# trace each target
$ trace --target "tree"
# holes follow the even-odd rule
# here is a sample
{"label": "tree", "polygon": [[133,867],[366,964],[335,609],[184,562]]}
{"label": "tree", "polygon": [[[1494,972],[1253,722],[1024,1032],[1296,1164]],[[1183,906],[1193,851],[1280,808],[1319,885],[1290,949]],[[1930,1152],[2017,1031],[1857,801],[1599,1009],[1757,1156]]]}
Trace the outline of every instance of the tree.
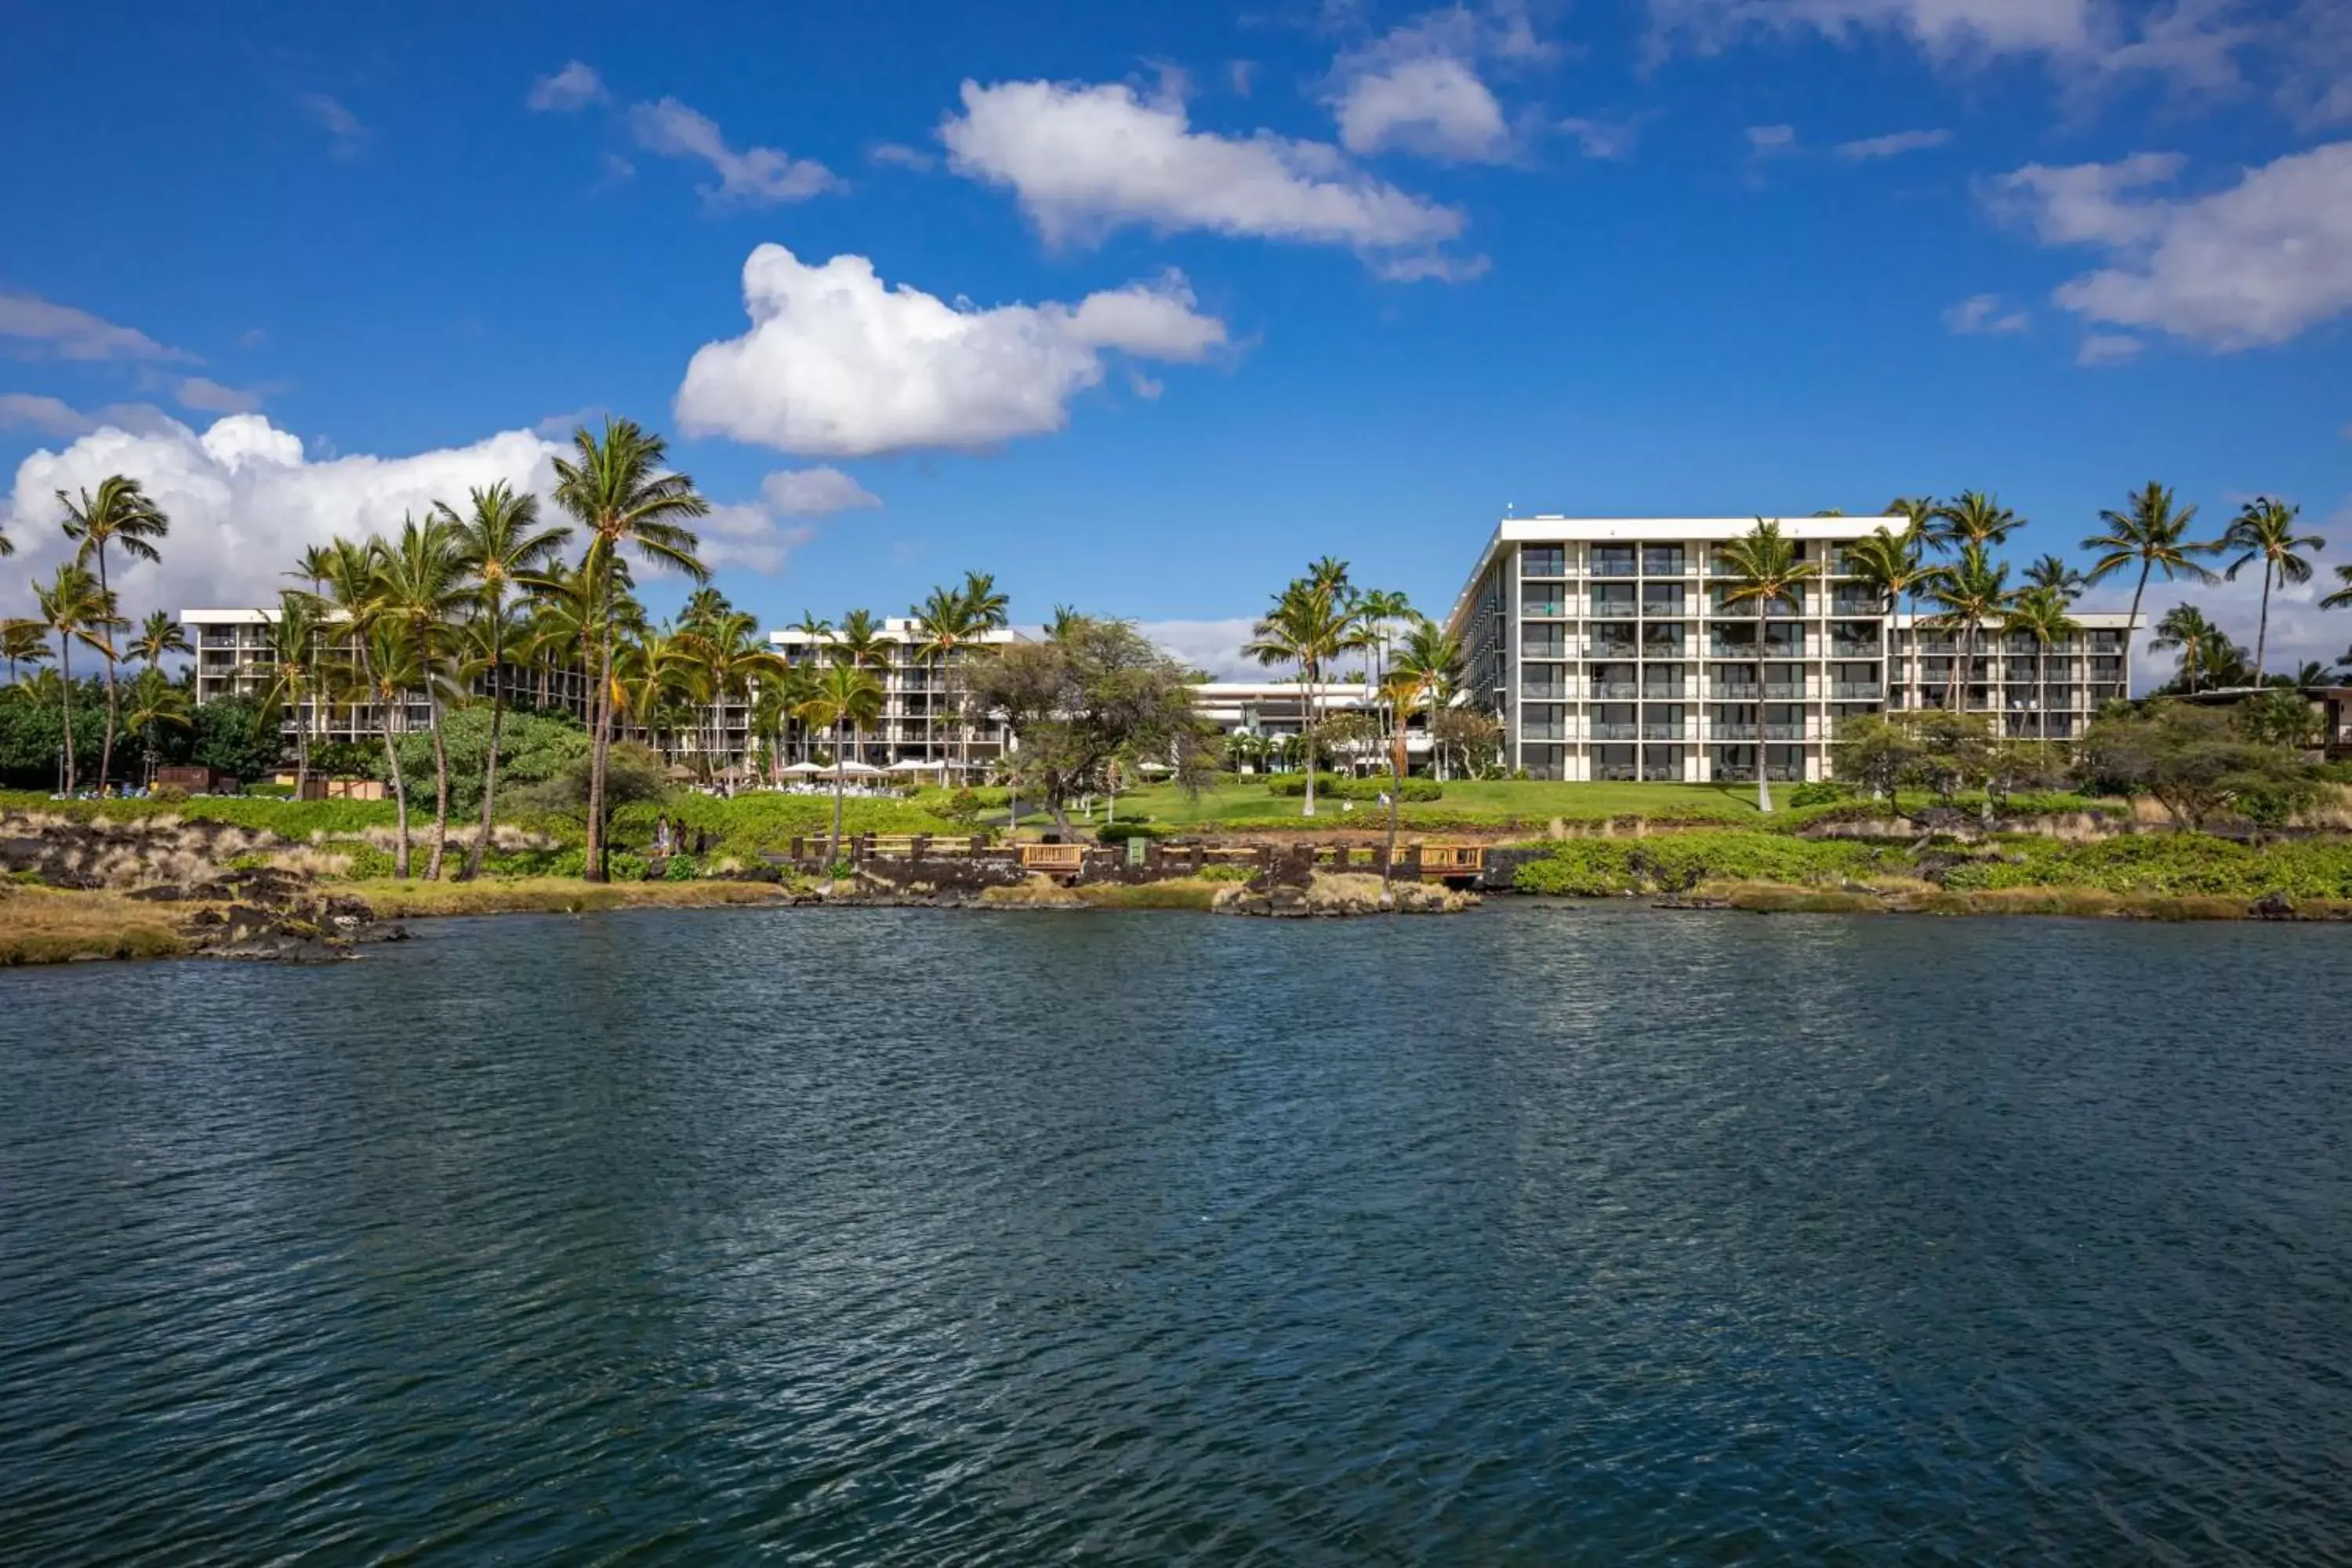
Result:
{"label": "tree", "polygon": [[2126,637],[2137,629],[2145,590],[2152,572],[2161,572],[2168,583],[2183,576],[2203,584],[2214,581],[2214,574],[2191,558],[2214,552],[2216,544],[2191,541],[2188,532],[2198,512],[2195,505],[2175,511],[2173,492],[2153,479],[2132,496],[2126,511],[2101,510],[2105,531],[2083,540],[2082,548],[2095,554],[2084,582],[2087,587],[2134,566],[2138,569],[2127,622]]}
{"label": "tree", "polygon": [[2273,584],[2301,584],[2310,580],[2314,568],[2302,552],[2318,552],[2326,544],[2322,536],[2296,534],[2299,508],[2263,496],[2245,504],[2220,541],[2221,550],[2240,552],[2223,575],[2234,582],[2242,567],[2258,561],[2263,564],[2263,593],[2253,668],[2258,682],[2265,670],[2268,609]]}
{"label": "tree", "polygon": [[2344,586],[2325,595],[2319,602],[2322,608],[2330,609],[2352,607],[2352,564],[2339,564],[2332,569]]}
{"label": "tree", "polygon": [[[116,474],[101,481],[95,496],[85,487],[77,497],[60,489],[55,494],[65,513],[62,526],[68,537],[79,542],[75,563],[86,567],[95,560],[99,590],[113,605],[108,568],[108,546],[113,544],[133,559],[154,562],[161,558],[153,542],[168,535],[170,521],[147,497],[138,480]],[[101,792],[110,778],[114,739],[120,721],[115,668],[119,657],[110,644],[103,652],[107,696],[107,718],[100,773]]]}
{"label": "tree", "polygon": [[1759,519],[1750,532],[1725,543],[1719,556],[1731,579],[1722,594],[1726,607],[1750,602],[1756,606],[1758,707],[1756,773],[1759,812],[1769,814],[1773,809],[1769,785],[1763,702],[1767,647],[1765,617],[1773,605],[1800,598],[1804,582],[1819,574],[1817,564],[1801,559],[1797,543],[1782,533],[1779,521]]}
{"label": "tree", "polygon": [[0,623],[0,658],[5,658],[8,667],[8,682],[13,687],[18,680],[20,665],[38,665],[47,661],[48,654],[46,645],[47,629],[41,621],[32,618],[12,618]]}
{"label": "tree", "polygon": [[1990,561],[1982,543],[1963,542],[1956,562],[1937,569],[1926,586],[1927,596],[1939,610],[1931,623],[1958,634],[1958,650],[1947,688],[1946,709],[1954,708],[1956,698],[1964,711],[1966,698],[1962,676],[1972,677],[1982,627],[2000,618],[2012,596],[2006,584],[2007,565]]}
{"label": "tree", "polygon": [[[719,616],[693,624],[686,634],[703,686],[709,696],[715,726],[723,722],[726,705],[732,700],[750,704],[754,685],[780,680],[789,668],[783,658],[758,638],[755,619],[747,613],[730,610]],[[709,753],[715,760],[725,752],[723,734],[714,733]],[[747,745],[751,727],[747,721]]]}
{"label": "tree", "polygon": [[2054,553],[2045,553],[2024,570],[2022,581],[2028,589],[2048,589],[2057,594],[2063,602],[2070,604],[2080,597],[2089,584],[2083,574],[2062,557]]}
{"label": "tree", "polygon": [[1933,508],[1927,530],[1930,542],[1937,548],[1958,555],[1972,545],[1984,552],[2000,544],[2026,521],[1985,493],[1969,490]]}
{"label": "tree", "polygon": [[1411,714],[1424,701],[1433,707],[1447,695],[1457,679],[1462,658],[1458,642],[1425,616],[1412,616],[1395,663],[1385,671],[1382,694],[1394,719],[1391,747],[1391,784],[1383,871],[1383,892],[1387,895],[1395,858],[1400,805],[1408,762],[1408,730]]}
{"label": "tree", "polygon": [[146,663],[150,670],[157,668],[163,658],[173,654],[193,654],[193,648],[178,621],[167,611],[157,609],[150,612],[143,621],[140,635],[130,643],[128,651]]}
{"label": "tree", "polygon": [[[1921,586],[1929,579],[1933,569],[1923,560],[1924,534],[1916,523],[1898,535],[1882,526],[1846,548],[1847,570],[1878,598],[1882,606],[1882,658],[1887,653],[1885,627],[1893,626],[1899,609],[1906,598],[1914,601]],[[1917,504],[1929,511],[1933,508],[1924,501]],[[1895,676],[1889,671],[1890,685]]]}
{"label": "tree", "polygon": [[306,792],[310,773],[310,740],[322,692],[320,651],[321,619],[315,601],[308,595],[290,590],[281,593],[279,609],[267,627],[268,667],[263,702],[272,710],[283,706],[294,715],[298,798]]}
{"label": "tree", "polygon": [[[882,684],[868,668],[851,659],[831,662],[816,673],[811,689],[794,712],[812,730],[831,728],[838,740],[844,729],[854,731],[879,720],[886,698]],[[838,862],[843,827],[845,748],[837,742],[834,762],[834,815],[827,855],[828,863]]]}
{"label": "tree", "polygon": [[2004,617],[2003,628],[2009,635],[2030,637],[2037,646],[2037,736],[2046,752],[2048,738],[2048,664],[2051,647],[2076,635],[2082,627],[2068,615],[2068,605],[2062,589],[2054,585],[2040,584],[2024,589],[2011,603]]}
{"label": "tree", "polygon": [[668,564],[699,584],[709,575],[698,555],[698,541],[683,521],[708,514],[709,505],[687,475],[665,470],[666,442],[630,421],[608,417],[601,438],[583,427],[574,430],[574,459],[555,459],[556,501],[587,531],[588,542],[583,561],[596,623],[595,685],[591,702],[592,770],[583,876],[593,882],[605,879],[604,784],[613,739],[613,667],[616,629],[616,569],[630,548],[652,562]]}
{"label": "tree", "polygon": [[2268,688],[2240,705],[2235,714],[2239,728],[2250,738],[2263,743],[2299,752],[2319,750],[2325,742],[2325,723],[2320,710],[2294,689]]}
{"label": "tree", "polygon": [[2193,605],[2183,604],[2171,607],[2157,623],[2150,644],[2151,651],[2176,649],[2179,651],[2179,678],[2183,691],[2193,694],[2214,672],[2214,666],[2233,648],[2223,633]]}
{"label": "tree", "polygon": [[940,704],[957,720],[959,772],[968,768],[971,726],[959,696],[963,664],[986,646],[985,637],[1007,624],[1008,600],[994,588],[992,576],[968,571],[961,586],[934,588],[922,605],[909,607],[921,639],[916,658],[941,671]]}
{"label": "tree", "polygon": [[425,520],[404,519],[401,535],[385,544],[380,565],[377,614],[402,627],[420,676],[418,683],[426,700],[428,731],[434,752],[436,791],[434,837],[425,879],[438,880],[446,856],[449,805],[447,761],[441,729],[445,696],[453,686],[452,668],[457,651],[457,622],[471,595],[460,553],[460,528],[451,518],[430,513]]}
{"label": "tree", "polygon": [[[115,611],[113,597],[89,572],[77,563],[61,563],[49,583],[34,584],[39,623],[58,639],[64,753],[64,792],[69,798],[76,791],[78,780],[72,715],[71,648],[78,643],[100,654],[110,665],[116,656],[108,633],[123,623]],[[108,707],[110,727],[116,709],[110,681]]]}
{"label": "tree", "polygon": [[1343,653],[1365,647],[1366,640],[1360,622],[1347,598],[1346,563],[1326,556],[1310,565],[1308,574],[1293,582],[1276,596],[1271,609],[1254,626],[1253,637],[1242,651],[1263,665],[1297,665],[1301,689],[1302,727],[1307,760],[1302,816],[1316,816],[1315,760],[1319,709],[1316,688],[1329,662]]}
{"label": "tree", "polygon": [[492,832],[509,634],[513,629],[508,611],[510,593],[528,593],[543,579],[540,574],[571,539],[569,527],[541,525],[538,498],[529,494],[517,495],[504,481],[469,490],[467,512],[461,517],[445,504],[438,510],[454,531],[458,569],[471,580],[478,626],[487,635],[478,640],[478,664],[489,688],[491,717],[479,828],[457,879],[470,880],[479,873]]}
{"label": "tree", "polygon": [[1429,723],[1434,751],[1442,769],[1447,757],[1457,754],[1461,757],[1464,775],[1475,777],[1499,755],[1502,729],[1495,715],[1470,706],[1441,707],[1432,714]]}
{"label": "tree", "polygon": [[1206,740],[1193,709],[1193,686],[1181,664],[1164,654],[1129,623],[1072,615],[1051,639],[1012,646],[975,670],[969,700],[974,712],[999,714],[1018,742],[1023,774],[1041,790],[1057,828],[1065,837],[1074,837],[1066,803],[1098,787],[1106,766],[1119,756],[1161,756],[1172,763],[1175,782],[1191,791],[1213,770]]}
{"label": "tree", "polygon": [[130,705],[125,718],[130,730],[141,737],[144,749],[142,784],[152,783],[157,752],[156,729],[163,724],[184,730],[194,729],[189,689],[168,679],[156,665],[151,663],[130,684]]}
{"label": "tree", "polygon": [[1384,709],[1389,706],[1386,695],[1386,679],[1392,633],[1399,623],[1408,623],[1415,613],[1407,595],[1400,591],[1367,590],[1354,597],[1354,605],[1366,647],[1373,655],[1373,687],[1378,703]]}
{"label": "tree", "polygon": [[2138,708],[2104,713],[2091,724],[2077,759],[2077,773],[2091,785],[2147,792],[2164,805],[2179,829],[2196,831],[2224,811],[2234,811],[2261,825],[2273,825],[2318,796],[2318,770],[2286,749],[2254,739],[2226,711],[2178,701],[2158,700]]}

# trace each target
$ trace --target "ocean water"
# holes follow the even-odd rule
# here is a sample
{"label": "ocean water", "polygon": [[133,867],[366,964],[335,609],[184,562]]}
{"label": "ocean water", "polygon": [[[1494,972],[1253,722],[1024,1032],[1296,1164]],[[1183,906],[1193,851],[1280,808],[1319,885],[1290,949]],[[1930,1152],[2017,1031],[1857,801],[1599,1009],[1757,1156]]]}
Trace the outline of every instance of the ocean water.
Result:
{"label": "ocean water", "polygon": [[425,923],[416,940],[331,969],[170,963],[0,973],[0,1561],[100,1562],[1518,1563],[2344,1562],[2352,1537],[2352,936],[2330,929],[1748,916],[1515,903],[1453,920],[1270,922],[1169,915],[709,910]]}

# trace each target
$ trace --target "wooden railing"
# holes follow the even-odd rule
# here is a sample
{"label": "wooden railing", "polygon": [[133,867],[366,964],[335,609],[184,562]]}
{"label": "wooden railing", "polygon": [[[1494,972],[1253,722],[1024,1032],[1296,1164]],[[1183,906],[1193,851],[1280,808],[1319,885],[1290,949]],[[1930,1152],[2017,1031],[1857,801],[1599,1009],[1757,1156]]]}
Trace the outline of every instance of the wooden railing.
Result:
{"label": "wooden railing", "polygon": [[1423,877],[1476,876],[1483,871],[1486,853],[1485,847],[1475,845],[1423,844],[1419,851]]}

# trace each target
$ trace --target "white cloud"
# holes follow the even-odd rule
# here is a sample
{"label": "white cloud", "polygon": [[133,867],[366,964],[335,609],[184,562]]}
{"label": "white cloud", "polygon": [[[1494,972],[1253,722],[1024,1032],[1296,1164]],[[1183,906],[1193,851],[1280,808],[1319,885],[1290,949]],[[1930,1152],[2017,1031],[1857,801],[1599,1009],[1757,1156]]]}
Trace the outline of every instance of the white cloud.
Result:
{"label": "white cloud", "polygon": [[26,578],[44,573],[72,548],[56,527],[56,489],[91,487],[117,472],[139,479],[173,523],[159,564],[118,562],[113,572],[128,612],[200,605],[237,607],[271,604],[288,581],[282,574],[302,549],[332,537],[397,529],[404,513],[421,513],[436,500],[461,501],[469,488],[501,480],[545,498],[551,493],[554,447],[523,431],[503,432],[469,446],[394,458],[352,455],[326,461],[306,460],[300,440],[257,414],[223,417],[202,435],[168,419],[149,431],[98,428],[58,452],[38,451],[18,465],[8,509],[8,532],[21,550],[1,596],[24,602]]}
{"label": "white cloud", "polygon": [[1948,130],[1936,129],[1902,132],[1841,143],[1835,150],[1839,157],[1850,162],[1876,161],[1945,145],[1952,139]]}
{"label": "white cloud", "polygon": [[1796,145],[1799,137],[1793,127],[1786,124],[1754,125],[1745,129],[1744,136],[1753,153],[1762,155],[1789,151]]}
{"label": "white cloud", "polygon": [[1488,59],[1522,63],[1549,58],[1554,51],[1535,34],[1524,5],[1491,2],[1478,11],[1463,3],[1423,13],[1370,43],[1342,54],[1334,64],[1324,99],[1335,114],[1342,146],[1360,155],[1395,150],[1442,161],[1501,162],[1515,154],[1516,142],[1496,96],[1479,74],[1478,65]]}
{"label": "white cloud", "polygon": [[2024,311],[2011,310],[2000,295],[1986,293],[1973,296],[1943,312],[1943,322],[1951,332],[1963,335],[1985,334],[2000,335],[2024,331],[2030,324]]}
{"label": "white cloud", "polygon": [[138,330],[114,324],[78,308],[58,304],[32,294],[0,292],[0,338],[12,338],[32,346],[28,352],[74,361],[138,360],[188,362],[195,356],[160,343]]}
{"label": "white cloud", "polygon": [[[2352,616],[2318,608],[2317,600],[2341,585],[2329,565],[2352,558],[2352,502],[2347,502],[2324,520],[2305,515],[2303,530],[2325,540],[2312,581],[2302,584],[2273,584],[2266,661],[2272,672],[2291,672],[2305,659],[2335,664],[2352,635]],[[2254,648],[2261,606],[2261,574],[2251,566],[2234,581],[2209,584],[2156,579],[2149,583],[2142,612],[2145,625],[2134,648],[2135,685],[2144,689],[2161,683],[2174,675],[2176,654],[2147,651],[2147,629],[2176,604],[2194,604],[2251,652]],[[2102,585],[2085,607],[2127,610],[2130,584],[2126,580],[2117,590]],[[2208,563],[2219,571],[2227,565],[2227,557]],[[2214,518],[2210,531],[2218,531],[2226,518]]]}
{"label": "white cloud", "polygon": [[740,570],[772,576],[782,571],[791,552],[816,537],[816,530],[807,525],[781,525],[765,508],[754,502],[715,506],[694,524],[699,542],[699,558],[713,571]]}
{"label": "white cloud", "polygon": [[1137,629],[1156,646],[1191,668],[1201,669],[1220,679],[1265,679],[1266,670],[1240,651],[1254,635],[1255,622],[1250,616],[1229,619],[1178,619],[1140,622]]}
{"label": "white cloud", "polygon": [[14,393],[0,395],[0,428],[29,429],[44,435],[76,436],[91,427],[90,418],[56,397],[43,395]]}
{"label": "white cloud", "polygon": [[296,100],[303,112],[330,134],[330,153],[338,159],[351,159],[365,150],[371,136],[369,129],[341,100],[323,93],[307,93]]}
{"label": "white cloud", "polygon": [[874,163],[898,167],[916,172],[929,172],[936,166],[936,159],[930,154],[915,148],[899,143],[884,142],[868,149],[867,156]]}
{"label": "white cloud", "polygon": [[2097,366],[2119,363],[2137,357],[2145,348],[2143,340],[2123,334],[2092,333],[2086,335],[2078,346],[2077,363],[2086,366]]}
{"label": "white cloud", "polygon": [[1229,89],[1236,96],[1247,98],[1252,93],[1258,68],[1256,62],[1249,59],[1236,58],[1227,62],[1226,76]]}
{"label": "white cloud", "polygon": [[221,414],[250,413],[261,407],[262,396],[257,391],[229,386],[206,377],[193,376],[181,379],[172,394],[181,405],[193,411]]}
{"label": "white cloud", "polygon": [[1461,213],[1421,199],[1369,175],[1329,144],[1286,139],[1265,132],[1242,139],[1192,130],[1181,101],[1142,99],[1127,84],[1089,86],[1034,81],[987,86],[966,80],[961,90],[964,112],[948,117],[940,131],[955,173],[1010,189],[1049,242],[1092,241],[1131,224],[1163,232],[1194,230],[1286,241],[1345,245],[1370,252],[1431,248],[1461,234]]}
{"label": "white cloud", "polygon": [[611,95],[597,72],[582,61],[573,58],[554,73],[538,79],[526,100],[529,109],[543,112],[568,112],[610,101]]}
{"label": "white cloud", "polygon": [[590,405],[570,412],[552,415],[541,418],[531,426],[532,432],[542,438],[569,446],[575,431],[583,427],[594,430],[611,412],[602,405]]}
{"label": "white cloud", "polygon": [[1575,139],[1582,157],[1597,161],[1620,161],[1630,157],[1635,148],[1643,121],[1642,117],[1614,119],[1601,117],[1568,117],[1556,122],[1557,130]]}
{"label": "white cloud", "polygon": [[772,472],[761,481],[761,496],[776,513],[787,516],[817,516],[855,510],[868,510],[882,507],[882,500],[845,472],[827,465],[803,469]]}
{"label": "white cloud", "polygon": [[740,337],[704,345],[693,357],[676,399],[676,416],[688,436],[719,435],[812,457],[851,458],[923,448],[975,448],[1064,427],[1071,397],[1102,381],[1108,351],[1150,360],[1195,363],[1226,343],[1224,323],[1195,311],[1193,296],[1179,274],[1088,296],[1076,304],[1007,305],[985,310],[947,302],[908,285],[887,288],[865,257],[845,254],[812,268],[782,246],[765,243],[747,258],[742,282],[751,329]]}
{"label": "white cloud", "polygon": [[2055,292],[2055,302],[2094,322],[2164,331],[2222,352],[2280,342],[2352,309],[2352,141],[2327,144],[2244,171],[2235,184],[2206,195],[2169,197],[2150,191],[2177,178],[2185,165],[2178,155],[2144,153],[2109,164],[2025,168],[1990,183],[1983,193],[1995,210],[2026,222],[2045,244],[2090,246],[2108,251],[2110,265],[2071,279]]}
{"label": "white cloud", "polygon": [[698,188],[710,205],[769,205],[801,201],[836,189],[840,183],[822,163],[794,157],[773,148],[752,146],[739,152],[728,146],[716,122],[673,98],[665,97],[656,102],[633,104],[628,115],[632,133],[640,148],[666,157],[702,160],[718,174],[719,184]]}

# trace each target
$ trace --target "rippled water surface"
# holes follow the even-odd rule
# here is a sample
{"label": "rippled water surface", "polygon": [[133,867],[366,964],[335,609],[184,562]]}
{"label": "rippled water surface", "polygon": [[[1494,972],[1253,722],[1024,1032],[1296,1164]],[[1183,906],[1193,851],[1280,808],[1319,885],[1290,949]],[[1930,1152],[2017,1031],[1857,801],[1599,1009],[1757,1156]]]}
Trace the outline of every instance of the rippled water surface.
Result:
{"label": "rippled water surface", "polygon": [[2333,930],[1738,917],[1517,905],[1450,921],[1283,923],[1165,916],[725,911],[431,923],[415,942],[328,970],[156,963],[0,975],[0,1559],[30,1563],[712,1561],[760,1552],[813,1562],[2342,1561],[2352,1536],[2352,951]]}

